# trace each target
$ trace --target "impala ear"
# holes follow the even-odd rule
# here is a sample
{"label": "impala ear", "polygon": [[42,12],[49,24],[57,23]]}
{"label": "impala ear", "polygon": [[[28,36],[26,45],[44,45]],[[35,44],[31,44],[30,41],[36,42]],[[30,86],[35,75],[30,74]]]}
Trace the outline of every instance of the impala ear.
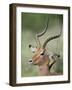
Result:
{"label": "impala ear", "polygon": [[31,46],[33,45],[29,44],[29,48],[31,48]]}

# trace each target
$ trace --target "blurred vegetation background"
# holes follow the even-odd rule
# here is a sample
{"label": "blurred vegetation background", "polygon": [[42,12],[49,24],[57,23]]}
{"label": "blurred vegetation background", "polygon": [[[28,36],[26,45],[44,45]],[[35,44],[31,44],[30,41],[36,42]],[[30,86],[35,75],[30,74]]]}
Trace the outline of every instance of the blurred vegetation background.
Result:
{"label": "blurred vegetation background", "polygon": [[[48,14],[32,13],[23,13],[22,11],[21,16],[21,31],[22,29],[21,34],[21,76],[24,77],[38,76],[38,70],[37,66],[29,64],[28,60],[29,62],[29,58],[30,59],[32,58],[33,54],[29,48],[29,46],[28,48],[29,44],[34,45],[32,46],[36,46],[35,36],[37,32],[38,33],[42,32],[45,27],[47,19],[49,18],[49,23],[47,31],[42,37],[40,37],[41,44],[45,43],[44,42],[47,38],[57,34],[59,34],[62,29],[63,23],[63,15],[52,14]],[[60,54],[61,58],[60,56],[60,60],[56,61],[58,62],[53,66],[51,70],[52,72],[56,71],[57,72],[61,72],[62,74],[63,70],[63,35],[62,33],[61,37],[53,40],[48,43],[47,46],[49,52],[53,52],[59,54]]]}

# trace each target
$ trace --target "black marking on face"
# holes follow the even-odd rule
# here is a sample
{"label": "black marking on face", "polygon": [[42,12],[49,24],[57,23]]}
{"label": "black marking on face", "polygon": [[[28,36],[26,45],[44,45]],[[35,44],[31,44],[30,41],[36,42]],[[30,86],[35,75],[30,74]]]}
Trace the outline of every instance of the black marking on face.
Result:
{"label": "black marking on face", "polygon": [[29,45],[29,48],[33,47],[31,46],[33,45]]}

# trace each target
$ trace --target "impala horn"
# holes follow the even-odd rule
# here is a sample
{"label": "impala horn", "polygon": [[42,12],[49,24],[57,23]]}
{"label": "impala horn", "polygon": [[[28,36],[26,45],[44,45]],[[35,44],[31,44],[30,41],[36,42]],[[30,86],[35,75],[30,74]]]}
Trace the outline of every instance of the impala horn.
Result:
{"label": "impala horn", "polygon": [[60,34],[53,36],[49,38],[44,42],[43,47],[44,48],[45,48],[48,42],[52,40],[60,37],[61,35],[62,30],[61,29]]}
{"label": "impala horn", "polygon": [[49,22],[49,18],[47,21],[44,29],[41,33],[37,34],[36,35],[37,46],[41,47],[41,43],[40,42],[39,37],[43,36],[46,32],[48,27]]}

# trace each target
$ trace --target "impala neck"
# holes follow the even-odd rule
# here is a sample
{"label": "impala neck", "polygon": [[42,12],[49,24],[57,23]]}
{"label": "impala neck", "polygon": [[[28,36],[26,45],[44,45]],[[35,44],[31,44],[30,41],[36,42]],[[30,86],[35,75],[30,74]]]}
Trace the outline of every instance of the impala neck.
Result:
{"label": "impala neck", "polygon": [[47,76],[51,74],[50,73],[48,65],[40,65],[39,68],[39,75],[43,76]]}

